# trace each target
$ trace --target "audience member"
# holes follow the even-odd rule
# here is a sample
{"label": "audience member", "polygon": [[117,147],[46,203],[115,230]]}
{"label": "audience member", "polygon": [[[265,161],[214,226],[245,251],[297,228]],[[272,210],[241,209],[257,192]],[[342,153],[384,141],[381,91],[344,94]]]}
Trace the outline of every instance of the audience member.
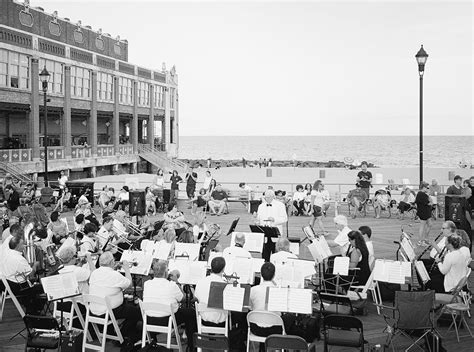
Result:
{"label": "audience member", "polygon": [[403,197],[401,200],[398,205],[399,214],[399,218],[402,219],[404,218],[404,213],[409,210],[413,208],[415,204],[415,197],[412,192],[412,190],[408,187],[404,188]]}
{"label": "audience member", "polygon": [[428,244],[429,233],[431,229],[432,225],[432,220],[431,216],[432,206],[430,197],[428,195],[429,188],[429,184],[423,181],[420,185],[420,189],[415,198],[415,203],[417,207],[417,215],[420,219],[421,225],[420,223],[419,236],[420,238],[417,244],[420,246],[427,246]]}
{"label": "audience member", "polygon": [[368,198],[367,196],[367,192],[361,188],[361,187],[360,183],[355,183],[356,188],[348,192],[347,198],[349,205],[350,206],[354,207],[354,212],[352,216],[353,219],[355,219],[358,211],[360,213],[363,209],[364,205]]}
{"label": "audience member", "polygon": [[228,196],[226,192],[225,192],[220,184],[218,184],[214,191],[212,193],[209,202],[208,202],[211,215],[215,215],[219,216],[223,214],[226,208],[227,200]]}
{"label": "audience member", "polygon": [[[192,167],[190,167],[188,172],[185,177],[186,185],[186,191],[188,199],[188,200],[192,200],[194,197],[198,176],[196,172],[194,172]],[[189,205],[189,208],[191,208],[191,205]]]}
{"label": "audience member", "polygon": [[293,198],[292,198],[294,209],[295,207],[296,211],[294,215],[299,216],[303,216],[305,211],[304,206],[304,201],[307,195],[302,185],[300,184],[296,186],[296,192],[293,193]]}
{"label": "audience member", "polygon": [[319,227],[321,231],[326,232],[322,221],[322,216],[326,214],[326,212],[329,207],[329,194],[327,190],[324,190],[324,186],[321,180],[317,180],[314,184],[313,189],[311,193],[311,202],[312,208],[310,212],[312,215],[312,219],[309,224],[314,228],[314,223],[317,222]]}
{"label": "audience member", "polygon": [[173,170],[170,179],[171,184],[170,199],[170,203],[174,203],[178,201],[179,193],[179,183],[183,182],[183,180],[176,170]]}
{"label": "audience member", "polygon": [[361,164],[361,171],[358,172],[357,177],[357,183],[359,183],[361,188],[366,194],[366,198],[369,199],[370,197],[370,187],[372,187],[372,174],[371,172],[367,170],[368,166],[367,162],[364,160]]}

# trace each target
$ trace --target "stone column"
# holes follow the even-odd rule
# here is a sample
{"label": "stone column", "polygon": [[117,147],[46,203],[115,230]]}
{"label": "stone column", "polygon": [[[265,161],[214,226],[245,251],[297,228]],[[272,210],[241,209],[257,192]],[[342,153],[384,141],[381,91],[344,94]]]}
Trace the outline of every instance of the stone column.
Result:
{"label": "stone column", "polygon": [[137,100],[138,96],[137,91],[137,86],[138,82],[134,80],[133,84],[134,90],[134,96],[133,115],[132,120],[130,123],[130,137],[133,148],[133,152],[136,153],[138,152],[138,104]]}
{"label": "stone column", "polygon": [[63,136],[62,141],[64,149],[65,158],[71,158],[71,147],[72,143],[71,130],[71,66],[65,64],[65,71],[64,90],[65,94],[64,99],[63,115],[62,122],[62,134]]}
{"label": "stone column", "polygon": [[39,63],[38,58],[31,58],[31,83],[30,108],[28,128],[28,145],[32,150],[32,157],[33,161],[39,161],[40,157],[39,129],[39,106],[41,102],[39,92]]}
{"label": "stone column", "polygon": [[90,111],[89,126],[88,130],[89,136],[88,135],[89,144],[91,147],[92,156],[95,157],[97,156],[97,130],[98,132],[97,123],[97,71],[91,71],[91,106]]}
{"label": "stone column", "polygon": [[115,155],[119,155],[119,122],[120,118],[119,111],[119,94],[118,77],[114,75],[113,83],[114,81],[114,95],[113,93],[114,99],[114,115],[112,121],[112,132],[113,134],[112,139],[114,146],[115,151]]}
{"label": "stone column", "polygon": [[150,147],[153,148],[154,146],[154,121],[155,109],[154,111],[155,105],[155,97],[154,93],[156,88],[154,84],[150,84],[150,109],[149,116],[147,124],[147,140]]}

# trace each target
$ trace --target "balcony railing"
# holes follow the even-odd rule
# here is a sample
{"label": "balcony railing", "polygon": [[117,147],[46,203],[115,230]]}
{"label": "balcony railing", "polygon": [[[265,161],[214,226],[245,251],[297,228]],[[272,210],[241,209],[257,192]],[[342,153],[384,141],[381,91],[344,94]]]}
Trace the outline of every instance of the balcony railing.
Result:
{"label": "balcony railing", "polygon": [[133,154],[133,145],[131,144],[125,144],[123,145],[119,145],[118,147],[118,151],[120,155],[126,155]]}
{"label": "balcony railing", "polygon": [[74,158],[87,158],[91,157],[92,153],[92,151],[91,147],[79,146],[72,146],[71,149],[71,157]]}
{"label": "balcony railing", "polygon": [[1,149],[0,152],[0,161],[7,162],[27,162],[32,160],[32,149]]}
{"label": "balcony railing", "polygon": [[[65,158],[64,147],[62,146],[48,146],[48,160],[52,160],[63,159]],[[44,160],[45,153],[44,151],[44,147],[40,149],[40,160]]]}
{"label": "balcony railing", "polygon": [[100,157],[114,156],[115,155],[114,146],[112,145],[98,145],[97,148],[97,156]]}

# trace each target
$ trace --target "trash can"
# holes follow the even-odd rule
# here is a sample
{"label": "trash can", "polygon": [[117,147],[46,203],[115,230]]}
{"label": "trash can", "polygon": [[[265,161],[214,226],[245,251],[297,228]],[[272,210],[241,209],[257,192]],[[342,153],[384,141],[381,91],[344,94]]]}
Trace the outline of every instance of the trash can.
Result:
{"label": "trash can", "polygon": [[266,171],[266,177],[272,177],[272,170],[271,168],[267,168]]}
{"label": "trash can", "polygon": [[454,171],[453,171],[449,171],[448,174],[448,180],[452,181],[453,179],[454,181],[455,173]]}
{"label": "trash can", "polygon": [[321,179],[325,178],[325,170],[319,170],[319,178]]}

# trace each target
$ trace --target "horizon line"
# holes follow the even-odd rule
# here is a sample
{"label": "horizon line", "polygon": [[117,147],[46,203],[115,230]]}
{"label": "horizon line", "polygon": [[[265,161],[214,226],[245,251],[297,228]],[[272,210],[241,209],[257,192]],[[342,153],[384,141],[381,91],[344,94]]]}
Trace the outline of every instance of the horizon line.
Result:
{"label": "horizon line", "polygon": [[[361,135],[355,134],[351,135],[347,134],[335,135],[284,135],[278,134],[272,135],[274,134],[260,135],[237,135],[223,134],[221,135],[181,135],[178,137],[419,137],[419,135],[387,135],[383,134],[375,135]],[[474,137],[473,135],[437,135],[431,134],[433,135],[423,135],[423,137]]]}

